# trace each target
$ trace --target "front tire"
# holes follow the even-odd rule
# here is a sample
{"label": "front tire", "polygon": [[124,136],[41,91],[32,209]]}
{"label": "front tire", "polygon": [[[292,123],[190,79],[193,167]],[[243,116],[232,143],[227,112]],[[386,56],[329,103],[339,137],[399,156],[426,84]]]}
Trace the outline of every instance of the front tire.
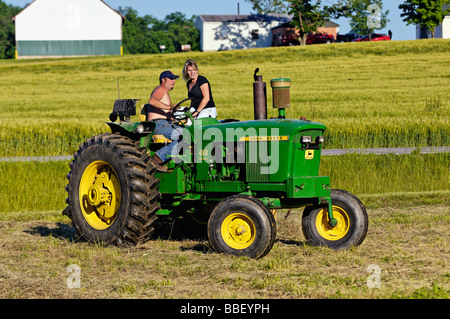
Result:
{"label": "front tire", "polygon": [[68,192],[69,216],[72,220],[80,238],[87,241],[108,245],[113,244],[120,245],[125,243],[136,244],[147,241],[153,230],[153,223],[156,218],[155,214],[159,209],[159,193],[157,187],[159,180],[154,177],[155,168],[149,162],[149,155],[146,154],[146,150],[139,147],[139,143],[117,134],[106,133],[89,138],[74,155],[74,159],[70,164],[71,171],[67,176],[69,182],[66,188]]}
{"label": "front tire", "polygon": [[357,197],[347,191],[335,189],[331,191],[331,199],[333,210],[333,218],[337,219],[337,223],[334,227],[330,227],[327,210],[323,206],[319,207],[310,206],[305,208],[302,218],[302,230],[307,242],[314,246],[325,246],[337,250],[350,248],[352,246],[359,246],[364,240],[368,230],[368,216],[365,207]]}
{"label": "front tire", "polygon": [[250,196],[240,195],[236,195],[225,198],[217,205],[212,212],[208,222],[208,237],[212,246],[216,252],[240,256],[246,256],[252,258],[260,258],[266,255],[271,249],[274,243],[276,236],[276,227],[274,218],[268,207],[259,200]]}

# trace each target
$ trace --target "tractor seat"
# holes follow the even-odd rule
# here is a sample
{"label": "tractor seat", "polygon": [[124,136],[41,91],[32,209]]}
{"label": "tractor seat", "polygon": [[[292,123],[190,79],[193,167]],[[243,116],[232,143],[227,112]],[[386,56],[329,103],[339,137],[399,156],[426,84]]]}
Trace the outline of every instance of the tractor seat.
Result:
{"label": "tractor seat", "polygon": [[145,105],[142,105],[140,109],[139,120],[142,121],[147,121],[148,111],[148,107],[151,105],[147,104],[143,104]]}

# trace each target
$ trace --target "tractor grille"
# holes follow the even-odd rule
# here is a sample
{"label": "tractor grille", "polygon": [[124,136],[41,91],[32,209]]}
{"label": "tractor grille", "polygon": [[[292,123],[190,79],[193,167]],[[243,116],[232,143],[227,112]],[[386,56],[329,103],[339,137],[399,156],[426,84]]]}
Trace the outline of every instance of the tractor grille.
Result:
{"label": "tractor grille", "polygon": [[[261,146],[259,142],[245,142],[246,155],[246,182],[269,182],[269,174],[261,174],[261,167],[266,167],[270,164],[266,164],[270,158],[270,143],[264,143],[268,146],[266,149],[260,149]],[[267,153],[263,151],[267,149]]]}

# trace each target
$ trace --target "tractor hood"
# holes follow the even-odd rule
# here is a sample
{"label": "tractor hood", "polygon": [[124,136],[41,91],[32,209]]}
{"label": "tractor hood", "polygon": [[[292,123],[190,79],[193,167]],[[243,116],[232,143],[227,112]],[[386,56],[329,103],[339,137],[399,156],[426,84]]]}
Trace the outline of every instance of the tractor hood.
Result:
{"label": "tractor hood", "polygon": [[292,141],[298,132],[303,131],[315,131],[321,135],[326,128],[325,125],[307,120],[285,119],[270,119],[243,121],[221,122],[214,119],[201,120],[195,121],[194,125],[187,128],[192,135],[201,133],[204,139],[214,136],[217,141],[217,135],[221,134],[224,141],[271,141],[275,140],[284,141]]}

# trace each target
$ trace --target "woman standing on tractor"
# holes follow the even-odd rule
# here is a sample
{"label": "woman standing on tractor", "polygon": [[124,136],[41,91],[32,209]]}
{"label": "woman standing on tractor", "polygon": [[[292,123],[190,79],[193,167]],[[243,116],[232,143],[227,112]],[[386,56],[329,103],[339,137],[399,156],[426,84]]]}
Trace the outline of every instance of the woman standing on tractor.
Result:
{"label": "woman standing on tractor", "polygon": [[209,117],[215,118],[217,117],[217,113],[215,105],[211,91],[211,87],[209,81],[203,76],[199,75],[197,63],[193,59],[188,59],[185,63],[183,70],[183,78],[186,82],[187,87],[188,91],[188,97],[192,99],[191,106],[191,110],[195,119]]}

